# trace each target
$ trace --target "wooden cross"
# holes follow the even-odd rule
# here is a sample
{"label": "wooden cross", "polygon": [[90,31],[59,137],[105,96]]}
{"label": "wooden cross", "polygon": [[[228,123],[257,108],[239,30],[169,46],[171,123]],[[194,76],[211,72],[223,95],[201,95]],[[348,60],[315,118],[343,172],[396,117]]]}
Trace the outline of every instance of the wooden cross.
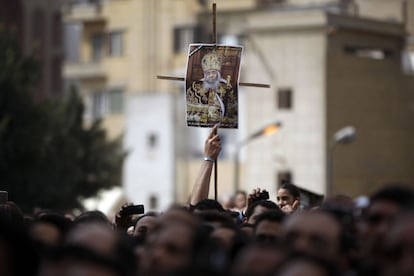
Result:
{"label": "wooden cross", "polygon": [[[216,21],[216,3],[212,3],[212,18],[213,32],[212,30],[213,36],[213,44],[216,45],[217,43]],[[243,82],[239,82],[240,87],[241,86],[245,86],[263,88],[270,88],[270,84],[251,83]],[[217,165],[217,158],[214,162],[214,199],[217,200],[217,170],[218,172]],[[163,76],[159,75],[158,74],[157,79],[170,80],[181,81],[185,81],[185,77],[181,77]]]}

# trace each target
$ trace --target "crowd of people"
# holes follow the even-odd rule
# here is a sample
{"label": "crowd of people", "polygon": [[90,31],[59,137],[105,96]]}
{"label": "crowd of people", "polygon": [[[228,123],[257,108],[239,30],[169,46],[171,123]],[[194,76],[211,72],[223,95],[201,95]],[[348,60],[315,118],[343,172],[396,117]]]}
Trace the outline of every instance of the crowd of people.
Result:
{"label": "crowd of people", "polygon": [[326,198],[321,205],[303,209],[299,190],[294,184],[287,182],[277,189],[276,202],[269,200],[263,190],[257,188],[249,194],[242,191],[237,191],[231,204],[223,204],[208,198],[210,178],[214,161],[221,151],[220,138],[214,127],[205,143],[205,156],[188,205],[175,205],[160,213],[148,212],[136,217],[126,211],[131,204],[123,205],[112,222],[100,211],[89,211],[75,217],[69,217],[50,210],[42,210],[30,216],[22,214],[18,206],[10,201],[0,205],[0,276],[48,276],[57,275],[62,276],[221,275],[331,276],[335,275],[376,276],[414,276],[414,190],[393,184],[382,188],[369,196],[369,204],[363,208],[358,207],[352,198],[341,195]]}

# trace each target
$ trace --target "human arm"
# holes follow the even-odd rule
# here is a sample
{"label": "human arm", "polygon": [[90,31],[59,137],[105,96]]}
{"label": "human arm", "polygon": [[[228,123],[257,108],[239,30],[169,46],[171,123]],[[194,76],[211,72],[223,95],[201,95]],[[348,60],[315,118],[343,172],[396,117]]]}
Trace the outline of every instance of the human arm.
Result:
{"label": "human arm", "polygon": [[211,160],[203,160],[191,194],[190,201],[190,205],[195,205],[202,200],[208,198],[208,194],[209,192],[211,175],[214,164],[214,160],[216,160],[221,150],[221,142],[220,137],[217,133],[217,125],[212,128],[212,129],[208,137],[205,142],[204,149],[204,156]]}

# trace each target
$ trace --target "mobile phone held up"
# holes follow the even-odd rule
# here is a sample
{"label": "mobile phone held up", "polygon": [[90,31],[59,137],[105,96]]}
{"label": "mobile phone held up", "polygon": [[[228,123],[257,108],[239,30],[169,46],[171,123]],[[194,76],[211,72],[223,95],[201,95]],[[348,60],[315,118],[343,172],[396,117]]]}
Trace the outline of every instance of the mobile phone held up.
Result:
{"label": "mobile phone held up", "polygon": [[260,192],[258,197],[257,200],[268,200],[269,198],[269,193],[267,191],[264,191]]}
{"label": "mobile phone held up", "polygon": [[132,205],[125,207],[121,210],[120,214],[123,216],[128,216],[132,215],[143,214],[144,212],[144,205]]}

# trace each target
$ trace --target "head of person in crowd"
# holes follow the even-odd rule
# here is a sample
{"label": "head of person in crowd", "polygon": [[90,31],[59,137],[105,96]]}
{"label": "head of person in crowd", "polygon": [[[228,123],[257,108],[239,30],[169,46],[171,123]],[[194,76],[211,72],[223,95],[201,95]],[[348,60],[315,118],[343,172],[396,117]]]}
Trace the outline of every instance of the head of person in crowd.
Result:
{"label": "head of person in crowd", "polygon": [[280,210],[275,209],[275,210],[265,212],[257,216],[256,221],[254,232],[255,240],[259,242],[266,243],[270,243],[277,244],[280,242],[282,234],[282,222],[286,215]]}
{"label": "head of person in crowd", "polygon": [[255,201],[251,204],[248,207],[245,214],[245,221],[243,222],[254,225],[256,221],[257,216],[267,211],[274,210],[279,210],[279,208],[274,202],[267,200],[257,200],[259,201]]}
{"label": "head of person in crowd", "polygon": [[383,276],[405,276],[414,275],[414,209],[410,210],[398,215],[387,234],[385,241],[385,263],[383,271]]}
{"label": "head of person in crowd", "polygon": [[339,265],[343,262],[343,246],[345,246],[345,242],[343,238],[343,233],[340,222],[332,215],[326,212],[317,210],[319,211],[303,212],[298,212],[286,218],[283,224],[283,240],[285,248],[288,253],[301,254],[305,254],[333,262],[334,264]]}
{"label": "head of person in crowd", "polygon": [[113,227],[113,225],[108,219],[106,215],[102,212],[98,210],[93,210],[95,211],[87,211],[82,213],[74,219],[73,224],[76,225],[86,223],[94,223],[92,222],[98,223],[105,224],[111,227]]}
{"label": "head of person in crowd", "polygon": [[209,266],[214,267],[215,264],[208,261],[215,259],[209,256],[214,251],[212,247],[216,244],[208,238],[212,228],[207,228],[202,225],[196,217],[192,220],[170,220],[169,223],[162,222],[148,238],[146,245],[145,253],[141,258],[140,267],[142,274],[155,276],[162,275],[186,268],[191,264],[199,266]]}
{"label": "head of person in crowd", "polygon": [[93,256],[101,258],[110,262],[117,267],[118,271],[122,275],[134,275],[136,272],[136,258],[135,260],[132,238],[125,233],[120,231],[116,231],[110,227],[107,222],[103,221],[98,222],[94,221],[89,222],[84,222],[76,224],[66,235],[63,245],[65,247],[79,249],[92,254]]}
{"label": "head of person in crowd", "polygon": [[242,249],[236,257],[232,265],[231,270],[231,275],[236,276],[248,276],[252,275],[259,276],[263,276],[274,275],[275,272],[283,262],[285,257],[285,254],[281,248],[273,244],[256,243],[252,243]]}
{"label": "head of person in crowd", "polygon": [[25,223],[25,221],[23,213],[19,207],[13,202],[12,201],[8,201],[0,205],[0,217],[2,217],[5,221],[9,221],[11,225],[12,224],[18,227],[24,227]]}
{"label": "head of person in crowd", "polygon": [[136,238],[141,242],[145,241],[149,234],[153,232],[158,222],[158,214],[154,212],[149,212],[137,218],[135,225],[133,235]]}
{"label": "head of person in crowd", "polygon": [[16,276],[27,275],[29,276],[36,275],[39,259],[36,250],[23,224],[23,216],[20,211],[15,204],[9,205],[9,201],[5,204],[1,204],[7,206],[1,206],[0,217],[0,275],[9,276]]}
{"label": "head of person in crowd", "polygon": [[239,225],[240,230],[247,235],[247,237],[251,238],[255,237],[254,236],[255,225],[247,223],[242,223],[244,224]]}
{"label": "head of person in crowd", "polygon": [[192,208],[193,212],[205,211],[209,210],[213,210],[221,212],[224,212],[225,210],[221,204],[217,201],[212,199],[204,199],[200,201]]}
{"label": "head of person in crowd", "polygon": [[353,200],[349,196],[341,195],[336,195],[326,199],[323,203],[319,210],[326,212],[330,214],[340,223],[342,230],[342,251],[344,257],[342,265],[343,269],[351,269],[351,267],[355,267],[359,261],[359,242],[357,236],[358,236],[357,225],[355,217],[355,204]]}
{"label": "head of person in crowd", "polygon": [[385,238],[391,227],[394,218],[401,212],[407,209],[410,209],[414,203],[414,193],[412,189],[398,186],[387,186],[373,194],[370,198],[370,204],[365,214],[364,222],[362,230],[362,238],[364,247],[363,250],[364,257],[372,258],[376,261],[380,260],[382,257],[384,242]]}
{"label": "head of person in crowd", "polygon": [[278,276],[337,276],[338,273],[334,264],[330,262],[323,259],[312,256],[301,254],[289,256],[287,260],[283,263],[277,273]]}
{"label": "head of person in crowd", "polygon": [[227,194],[222,197],[220,202],[221,202],[222,207],[226,210],[232,210],[234,207],[234,197],[231,195]]}
{"label": "head of person in crowd", "polygon": [[245,209],[247,205],[247,194],[245,191],[239,190],[237,191],[236,191],[234,199],[234,208],[239,211],[241,211]]}
{"label": "head of person in crowd", "polygon": [[205,211],[200,211],[195,213],[196,217],[198,217],[204,224],[208,224],[214,228],[227,225],[234,225],[234,223],[233,219],[228,212],[222,212],[214,210],[207,210]]}
{"label": "head of person in crowd", "polygon": [[29,233],[31,237],[37,244],[40,250],[50,250],[48,249],[58,246],[62,242],[64,237],[69,230],[72,222],[67,218],[63,215],[50,211],[45,211],[38,214],[29,225]]}
{"label": "head of person in crowd", "polygon": [[47,255],[44,259],[37,275],[42,276],[68,275],[113,276],[126,276],[133,275],[125,270],[121,265],[112,259],[95,251],[85,247],[77,245],[64,245],[54,249],[53,254]]}
{"label": "head of person in crowd", "polygon": [[225,224],[218,225],[211,230],[210,236],[217,244],[218,248],[223,252],[224,252],[230,262],[236,255],[249,241],[249,237],[243,232],[240,229],[235,223],[227,223]]}
{"label": "head of person in crowd", "polygon": [[277,192],[276,199],[278,205],[280,209],[286,213],[290,214],[297,210],[300,206],[300,191],[297,186],[291,183],[287,182],[283,182],[281,186],[279,188]]}

